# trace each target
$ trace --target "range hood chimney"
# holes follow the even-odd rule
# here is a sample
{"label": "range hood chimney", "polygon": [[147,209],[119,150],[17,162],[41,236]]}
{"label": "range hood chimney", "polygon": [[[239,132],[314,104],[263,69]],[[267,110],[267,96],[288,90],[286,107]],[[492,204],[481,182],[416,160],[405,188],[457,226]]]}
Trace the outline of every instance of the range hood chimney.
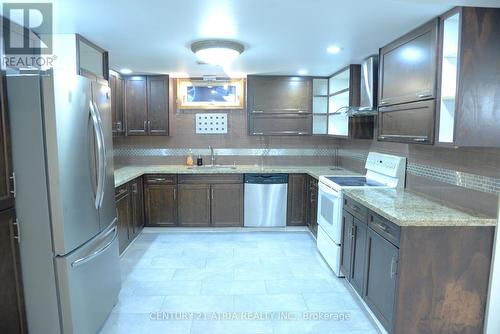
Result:
{"label": "range hood chimney", "polygon": [[378,99],[378,55],[372,55],[364,60],[361,65],[360,95],[360,106],[353,109],[350,114],[353,116],[373,115],[377,113]]}

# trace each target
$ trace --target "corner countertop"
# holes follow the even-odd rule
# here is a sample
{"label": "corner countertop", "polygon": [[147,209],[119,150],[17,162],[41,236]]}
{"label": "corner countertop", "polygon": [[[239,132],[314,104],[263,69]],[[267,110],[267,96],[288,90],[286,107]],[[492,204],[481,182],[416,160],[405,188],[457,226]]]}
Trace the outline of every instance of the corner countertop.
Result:
{"label": "corner countertop", "polygon": [[114,173],[115,179],[115,188],[145,174],[158,174],[163,173],[170,174],[227,174],[234,173],[238,174],[247,173],[288,173],[293,174],[297,173],[306,174],[318,179],[320,175],[359,175],[359,173],[344,169],[335,169],[329,166],[270,166],[242,165],[236,165],[235,169],[229,168],[189,168],[183,165],[150,165],[146,166],[127,166],[116,169]]}
{"label": "corner countertop", "polygon": [[497,226],[496,219],[472,212],[468,212],[462,208],[452,207],[451,205],[434,200],[428,198],[409,190],[401,189],[381,189],[370,188],[366,189],[345,189],[344,195],[358,202],[379,215],[398,225],[403,227],[426,226]]}

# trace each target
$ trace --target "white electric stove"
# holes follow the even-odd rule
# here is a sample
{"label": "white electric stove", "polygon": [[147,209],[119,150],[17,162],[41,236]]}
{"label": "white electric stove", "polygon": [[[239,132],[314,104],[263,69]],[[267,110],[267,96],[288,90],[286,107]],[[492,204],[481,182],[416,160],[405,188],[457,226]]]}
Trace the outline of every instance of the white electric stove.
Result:
{"label": "white electric stove", "polygon": [[342,277],[340,270],[340,264],[342,241],[342,220],[343,200],[342,189],[365,188],[375,187],[382,188],[389,188],[404,187],[405,183],[406,162],[406,158],[374,152],[369,152],[365,165],[367,172],[365,176],[353,175],[349,176],[343,175],[320,176],[319,181],[318,225],[317,245],[318,249],[328,264],[337,276]]}

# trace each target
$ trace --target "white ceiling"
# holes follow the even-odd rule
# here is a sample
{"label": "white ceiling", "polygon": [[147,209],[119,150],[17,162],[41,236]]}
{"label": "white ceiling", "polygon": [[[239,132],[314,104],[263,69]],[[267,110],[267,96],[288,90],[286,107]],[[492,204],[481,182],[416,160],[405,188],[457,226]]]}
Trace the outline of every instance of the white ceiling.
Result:
{"label": "white ceiling", "polygon": [[[129,68],[138,73],[166,73],[176,76],[197,76],[207,74],[224,75],[224,69],[217,67],[198,64],[189,47],[192,41],[208,38],[222,38],[241,41],[247,49],[229,69],[225,69],[226,75],[235,76],[243,74],[296,74],[299,69],[307,69],[310,75],[329,75],[347,64],[358,62],[368,55],[378,52],[378,48],[415,27],[457,5],[494,6],[500,7],[500,0],[179,0],[54,0],[54,29],[56,33],[79,33],[108,51],[110,56],[110,67],[114,69]],[[326,48],[334,43],[344,49],[338,54],[333,55],[326,52]]]}

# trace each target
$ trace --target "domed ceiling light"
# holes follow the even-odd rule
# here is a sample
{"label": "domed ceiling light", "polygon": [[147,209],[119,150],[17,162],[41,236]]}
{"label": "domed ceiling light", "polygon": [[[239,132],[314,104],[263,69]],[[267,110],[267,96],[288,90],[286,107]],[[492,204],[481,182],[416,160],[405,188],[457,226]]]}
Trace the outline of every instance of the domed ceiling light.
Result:
{"label": "domed ceiling light", "polygon": [[191,49],[193,53],[195,53],[198,59],[203,62],[212,65],[219,65],[223,66],[228,65],[236,59],[244,50],[244,46],[240,43],[232,41],[224,40],[201,40],[203,41],[198,41],[191,44]]}

